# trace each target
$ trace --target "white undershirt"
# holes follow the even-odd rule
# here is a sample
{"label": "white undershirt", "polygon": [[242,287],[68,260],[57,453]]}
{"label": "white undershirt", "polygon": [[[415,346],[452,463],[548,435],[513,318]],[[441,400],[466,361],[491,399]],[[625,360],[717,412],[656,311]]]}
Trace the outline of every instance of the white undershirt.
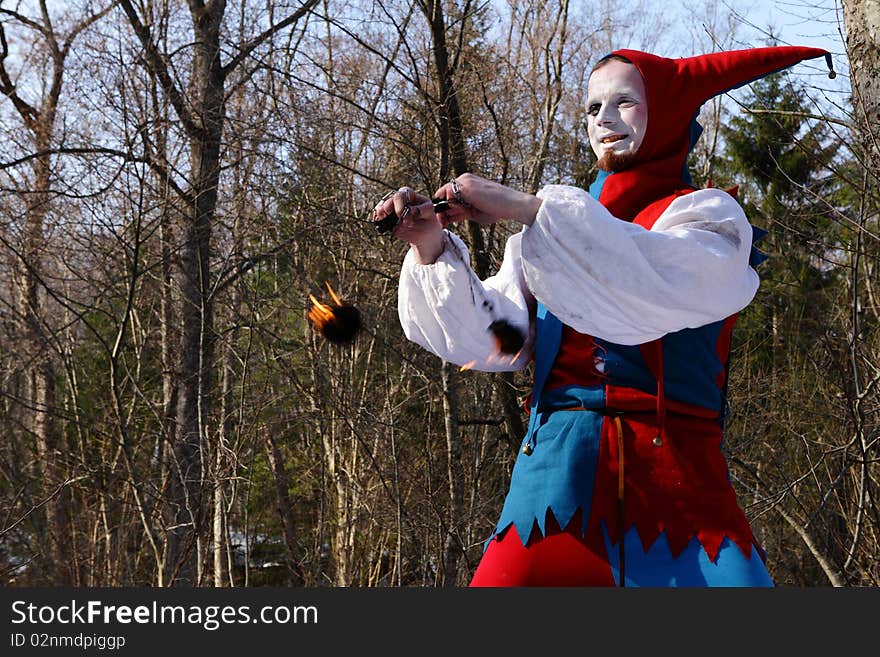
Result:
{"label": "white undershirt", "polygon": [[[699,190],[675,199],[649,230],[614,217],[583,189],[552,184],[537,194],[543,201],[533,225],[508,239],[499,273],[480,282],[469,266],[468,250],[456,235],[447,231],[445,252],[431,265],[417,265],[411,249],[402,266],[398,294],[398,315],[406,337],[447,361],[485,371],[519,370],[531,360],[534,335],[532,321],[537,300],[573,329],[619,344],[642,344],[671,332],[700,326],[725,318],[747,306],[760,284],[757,273],[749,265],[752,230],[739,204],[726,192],[716,189]],[[505,318],[529,336],[518,359],[499,359],[488,325],[495,319]],[[493,305],[491,313],[483,301]]]}

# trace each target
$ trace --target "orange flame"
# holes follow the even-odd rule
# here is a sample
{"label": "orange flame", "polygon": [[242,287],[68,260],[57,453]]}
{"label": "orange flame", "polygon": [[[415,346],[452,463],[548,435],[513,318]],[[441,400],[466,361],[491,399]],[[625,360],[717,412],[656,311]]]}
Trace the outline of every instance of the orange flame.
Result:
{"label": "orange flame", "polygon": [[487,359],[487,362],[491,364],[498,363],[502,365],[512,365],[521,355],[523,351],[522,349],[514,354],[508,354],[503,352],[499,349]]}
{"label": "orange flame", "polygon": [[333,289],[330,285],[329,282],[325,281],[325,285],[326,285],[331,296],[333,300],[338,307],[344,305]]}
{"label": "orange flame", "polygon": [[[523,354],[523,349],[520,349],[516,354],[507,354],[503,352],[498,348],[494,353],[489,355],[486,360],[486,364],[492,364],[499,363],[503,365],[511,365]],[[472,369],[477,365],[477,360],[473,360],[464,364],[459,368],[459,372],[467,371]]]}
{"label": "orange flame", "polygon": [[308,317],[318,329],[322,329],[326,324],[332,321],[334,316],[332,308],[318,301],[313,295],[309,294],[309,297],[313,304],[313,306],[308,312]]}
{"label": "orange flame", "polygon": [[[309,298],[314,306],[308,312],[308,318],[315,324],[316,328],[320,330],[335,319],[335,314],[332,306],[322,303],[313,295],[309,293]],[[336,307],[343,306],[342,302],[329,283],[324,281]]]}
{"label": "orange flame", "polygon": [[313,305],[307,313],[308,318],[321,333],[331,342],[340,343],[350,342],[361,328],[360,313],[356,308],[343,302],[330,285],[329,282],[325,282],[330,295],[333,301],[329,304],[320,302],[312,293],[308,295]]}

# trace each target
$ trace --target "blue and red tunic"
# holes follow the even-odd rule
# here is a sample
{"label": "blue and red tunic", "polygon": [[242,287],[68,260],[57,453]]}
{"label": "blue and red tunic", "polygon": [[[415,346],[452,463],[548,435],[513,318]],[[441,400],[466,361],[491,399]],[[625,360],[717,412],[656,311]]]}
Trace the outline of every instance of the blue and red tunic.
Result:
{"label": "blue and red tunic", "polygon": [[[735,316],[694,328],[671,332],[645,344],[623,345],[574,331],[539,303],[536,317],[535,376],[528,428],[496,529],[474,578],[472,585],[632,584],[647,585],[772,585],[748,521],[738,504],[721,447],[730,342]],[[695,117],[707,99],[805,59],[829,55],[824,49],[776,47],[714,53],[684,59],[669,59],[629,49],[613,52],[636,67],[644,81],[648,111],[645,135],[633,163],[617,172],[601,172],[589,192],[613,217],[651,229],[675,199],[693,192],[686,161],[701,131]],[[602,313],[602,308],[588,308],[589,313]]]}
{"label": "blue and red tunic", "polygon": [[[580,333],[562,323],[544,306],[539,304],[536,322],[535,381],[530,407],[530,420],[495,534],[496,541],[512,532],[525,548],[567,528],[597,557],[597,563],[620,562],[620,541],[627,532],[636,537],[643,557],[661,537],[673,561],[694,541],[704,553],[703,560],[715,564],[723,544],[734,544],[749,563],[758,544],[730,483],[721,445],[730,343],[735,316],[701,327],[679,331],[643,345],[621,345]],[[635,220],[649,229],[666,205],[654,204],[652,215],[642,214]],[[770,583],[762,566],[760,576]]]}

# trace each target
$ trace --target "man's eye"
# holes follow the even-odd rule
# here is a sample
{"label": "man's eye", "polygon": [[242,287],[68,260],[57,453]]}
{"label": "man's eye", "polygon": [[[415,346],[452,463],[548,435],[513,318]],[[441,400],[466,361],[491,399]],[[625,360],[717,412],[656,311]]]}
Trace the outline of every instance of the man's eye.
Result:
{"label": "man's eye", "polygon": [[588,107],[587,111],[588,115],[592,116],[596,116],[599,112],[600,106],[599,104],[593,104]]}

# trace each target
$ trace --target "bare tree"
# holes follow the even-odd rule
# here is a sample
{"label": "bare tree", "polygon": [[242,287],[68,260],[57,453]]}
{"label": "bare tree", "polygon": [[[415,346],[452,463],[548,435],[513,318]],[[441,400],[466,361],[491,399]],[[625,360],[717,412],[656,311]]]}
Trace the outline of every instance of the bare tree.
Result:
{"label": "bare tree", "polygon": [[[55,379],[57,370],[52,322],[45,314],[45,282],[47,243],[44,229],[53,202],[52,185],[55,178],[53,167],[53,149],[57,146],[56,133],[58,111],[64,86],[66,61],[78,36],[110,10],[109,5],[78,18],[63,33],[54,25],[47,2],[40,0],[37,17],[30,16],[0,6],[0,90],[12,103],[30,142],[30,179],[22,190],[25,209],[14,277],[18,291],[16,308],[21,327],[20,339],[29,358],[27,374],[28,431],[35,437],[38,475],[44,498],[42,505],[48,533],[48,558],[46,564],[60,584],[77,584],[79,579],[72,548],[74,544],[70,526],[70,494],[66,487],[65,448],[54,422],[56,400]],[[32,81],[44,90],[38,100],[27,100],[20,90],[21,80],[15,80],[6,63],[10,53],[6,32],[6,21],[36,33],[41,55],[47,62],[47,79]]]}
{"label": "bare tree", "polygon": [[880,175],[880,74],[880,16],[880,4],[871,0],[844,0],[842,4],[846,30],[846,48],[850,63],[854,118],[859,128],[861,152],[871,181],[869,193],[875,208],[877,204],[877,182]]}
{"label": "bare tree", "polygon": [[880,317],[875,287],[880,257],[880,241],[877,237],[880,226],[880,4],[875,0],[844,0],[842,4],[846,31],[846,50],[849,60],[856,142],[854,150],[862,168],[859,203],[850,277],[849,315],[850,323],[849,355],[851,378],[851,415],[854,426],[852,441],[856,453],[858,475],[854,477],[855,511],[842,571],[855,571],[860,577],[876,584],[878,577],[876,560],[859,555],[877,553],[878,540],[876,536],[880,491],[877,478],[876,447],[880,433],[877,428],[876,411],[880,397],[880,346],[873,328]]}
{"label": "bare tree", "polygon": [[[101,585],[460,585],[466,582],[498,517],[522,432],[529,370],[508,375],[460,371],[405,340],[397,318],[396,285],[405,244],[378,236],[364,218],[381,193],[400,184],[422,185],[425,192],[468,170],[532,192],[549,183],[588,184],[596,172],[584,129],[584,93],[592,63],[613,48],[628,46],[671,54],[734,46],[730,13],[714,0],[689,3],[697,47],[671,43],[663,28],[672,18],[670,8],[616,3],[520,0],[497,3],[428,0],[223,2],[119,1],[102,20],[75,31],[93,17],[74,5],[35,1],[0,5],[0,128],[8,145],[0,166],[0,433],[0,576],[11,582]],[[784,251],[810,262],[818,285],[801,293],[800,270],[763,291],[781,305],[764,314],[760,303],[740,318],[727,439],[732,475],[781,581],[802,584],[877,583],[878,350],[876,164],[867,166],[876,145],[871,70],[876,48],[856,29],[851,37],[854,113],[821,123],[838,131],[821,146],[838,154],[771,219],[787,234]],[[360,309],[364,327],[352,345],[331,345],[308,323],[309,292],[326,301],[326,283]],[[513,226],[460,226],[481,277],[496,269]],[[731,150],[714,125],[735,119],[721,104],[713,106],[697,176],[722,175]],[[850,125],[869,137],[850,148]],[[847,20],[869,26],[870,12]]]}
{"label": "bare tree", "polygon": [[188,87],[184,90],[174,77],[168,57],[159,50],[149,16],[146,21],[130,0],[120,0],[120,5],[143,49],[145,62],[160,83],[189,141],[188,214],[184,222],[180,259],[181,335],[179,354],[173,488],[171,503],[176,506],[175,523],[169,533],[166,581],[194,585],[200,582],[203,572],[199,557],[205,530],[206,501],[201,493],[205,474],[201,455],[208,446],[207,426],[215,338],[213,324],[211,257],[211,235],[216,212],[221,164],[223,131],[226,119],[226,84],[232,73],[247,62],[251,53],[274,34],[296,23],[310,11],[317,0],[308,0],[297,10],[246,42],[239,44],[235,55],[225,64],[222,60],[222,28],[226,7],[225,0],[189,1],[192,41]]}

